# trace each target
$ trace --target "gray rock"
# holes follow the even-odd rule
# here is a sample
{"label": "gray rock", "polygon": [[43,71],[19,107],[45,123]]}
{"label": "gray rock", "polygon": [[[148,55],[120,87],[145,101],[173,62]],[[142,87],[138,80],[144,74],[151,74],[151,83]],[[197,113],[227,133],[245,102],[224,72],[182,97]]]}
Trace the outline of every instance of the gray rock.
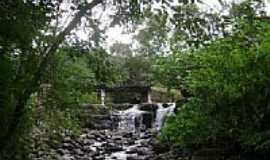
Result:
{"label": "gray rock", "polygon": [[69,150],[61,148],[60,147],[57,151],[57,153],[61,154],[59,155],[64,155],[69,154]]}
{"label": "gray rock", "polygon": [[149,160],[147,159],[148,157],[141,156],[133,155],[131,156],[127,156],[127,160]]}
{"label": "gray rock", "polygon": [[62,147],[64,149],[71,150],[75,147],[70,143],[64,143]]}
{"label": "gray rock", "polygon": [[80,149],[78,148],[74,150],[74,153],[78,155],[84,155],[84,152]]}
{"label": "gray rock", "polygon": [[137,148],[137,154],[140,155],[149,155],[154,153],[148,148],[146,147],[139,147],[141,148]]}
{"label": "gray rock", "polygon": [[123,149],[123,147],[114,143],[109,143],[108,145],[107,143],[106,150],[107,151],[112,152],[116,152],[124,150]]}
{"label": "gray rock", "polygon": [[74,156],[69,155],[65,155],[61,157],[62,159],[60,160],[75,160]]}

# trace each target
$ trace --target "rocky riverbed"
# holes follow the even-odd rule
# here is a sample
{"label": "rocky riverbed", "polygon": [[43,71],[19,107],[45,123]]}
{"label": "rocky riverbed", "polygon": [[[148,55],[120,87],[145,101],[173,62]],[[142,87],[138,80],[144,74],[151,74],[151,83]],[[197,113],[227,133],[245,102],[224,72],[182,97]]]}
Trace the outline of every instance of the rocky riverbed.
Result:
{"label": "rocky riverbed", "polygon": [[143,105],[133,105],[132,107],[122,111],[116,111],[103,115],[98,115],[95,119],[95,129],[84,129],[80,136],[65,136],[64,140],[56,147],[52,147],[48,150],[43,150],[34,147],[30,158],[34,160],[47,160],[51,159],[58,160],[164,160],[174,160],[183,159],[177,157],[182,157],[177,154],[165,151],[156,146],[154,142],[155,137],[161,128],[166,116],[173,112],[174,104],[168,104],[164,105],[160,104],[155,105],[151,104],[146,107]]}
{"label": "rocky riverbed", "polygon": [[93,116],[91,121],[93,128],[84,128],[79,136],[72,136],[70,132],[66,132],[60,137],[65,138],[59,142],[48,138],[44,139],[38,131],[34,132],[31,140],[34,142],[29,149],[31,153],[29,158],[32,160],[210,160],[239,159],[239,157],[231,152],[225,153],[223,148],[211,147],[205,147],[195,151],[189,151],[165,144],[156,143],[156,137],[163,126],[166,116],[170,116],[173,112],[176,106],[172,103],[162,104],[158,103],[156,104],[147,104],[133,105],[122,110],[116,110]]}
{"label": "rocky riverbed", "polygon": [[158,153],[155,149],[154,141],[155,131],[148,130],[143,132],[134,132],[119,130],[112,131],[110,130],[90,130],[86,129],[79,137],[66,136],[59,148],[52,149],[48,152],[36,151],[31,155],[31,159],[36,160],[46,160],[50,159],[61,160],[174,160],[183,159],[179,155],[168,152],[164,153]]}
{"label": "rocky riverbed", "polygon": [[65,138],[65,139],[61,148],[57,150],[58,154],[58,157],[67,160],[77,159],[80,160],[110,160],[114,159],[125,160],[125,159],[130,160],[144,160],[153,158],[153,153],[151,145],[151,141],[152,133],[148,132],[138,133],[119,131],[100,130],[98,131],[90,131],[81,135],[77,140],[73,140],[69,137]]}

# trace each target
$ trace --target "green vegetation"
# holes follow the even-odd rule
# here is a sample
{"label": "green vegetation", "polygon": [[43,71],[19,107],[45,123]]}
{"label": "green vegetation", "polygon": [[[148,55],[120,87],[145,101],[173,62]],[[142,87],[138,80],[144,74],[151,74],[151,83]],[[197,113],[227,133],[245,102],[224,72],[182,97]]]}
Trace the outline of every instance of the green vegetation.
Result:
{"label": "green vegetation", "polygon": [[[102,85],[112,86],[127,85],[152,85],[157,95],[164,95],[165,99],[178,100],[183,97],[185,103],[179,106],[176,115],[168,119],[158,138],[160,143],[166,146],[174,146],[178,149],[187,149],[191,151],[196,151],[205,148],[219,148],[229,152],[234,151],[238,154],[245,154],[249,153],[265,155],[270,153],[270,29],[269,18],[264,10],[264,3],[259,0],[247,0],[236,3],[217,0],[226,13],[219,11],[205,11],[200,8],[202,1],[196,0],[183,0],[175,5],[171,4],[172,0],[132,1],[115,0],[111,3],[99,0],[66,2],[70,4],[65,11],[61,6],[65,2],[56,0],[6,0],[0,3],[0,153],[0,159],[17,160],[27,159],[30,144],[35,143],[31,137],[38,134],[41,138],[41,148],[45,148],[51,145],[55,146],[62,139],[64,134],[79,134],[86,124],[85,117],[89,118],[98,112],[100,108],[93,108],[92,113],[85,115],[81,109],[82,104],[89,103],[99,103],[96,93],[96,87]],[[106,46],[106,30],[117,25],[122,26],[128,32],[136,33],[133,39],[134,44],[115,43],[111,46]],[[103,24],[101,15],[99,20],[93,10],[99,7],[104,9],[104,13],[110,12],[108,24]],[[82,40],[76,34],[78,30],[84,30],[88,40]],[[63,22],[66,12],[72,13],[67,21]],[[155,7],[158,2],[161,7]]]}
{"label": "green vegetation", "polygon": [[269,107],[270,102],[269,99],[270,94],[269,90],[270,56],[269,47],[270,41],[269,37],[270,33],[270,24],[259,20],[253,21],[252,27],[244,19],[233,35],[228,37],[219,39],[212,43],[207,48],[202,49],[179,56],[179,59],[189,59],[187,64],[178,63],[180,68],[185,68],[186,65],[197,66],[190,69],[184,78],[183,84],[192,96],[189,101],[181,107],[175,117],[170,118],[160,137],[164,143],[174,144],[179,147],[187,148],[193,150],[205,148],[218,148],[223,149],[228,152],[240,150],[243,153],[256,153],[265,154],[269,153],[270,148],[269,141],[269,116],[270,112]]}

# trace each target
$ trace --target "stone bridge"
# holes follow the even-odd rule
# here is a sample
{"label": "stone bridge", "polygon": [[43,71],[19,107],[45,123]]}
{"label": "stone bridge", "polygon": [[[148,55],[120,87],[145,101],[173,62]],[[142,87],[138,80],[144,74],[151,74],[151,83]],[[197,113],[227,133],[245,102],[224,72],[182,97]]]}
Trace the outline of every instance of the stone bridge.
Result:
{"label": "stone bridge", "polygon": [[152,102],[151,97],[151,86],[141,86],[137,85],[129,86],[116,86],[110,87],[103,85],[99,85],[101,86],[97,86],[97,89],[98,97],[100,97],[100,104],[105,105],[106,101],[106,95],[109,94],[111,95],[112,99],[112,103],[118,104],[125,103],[132,103],[136,104],[141,103],[150,103]]}

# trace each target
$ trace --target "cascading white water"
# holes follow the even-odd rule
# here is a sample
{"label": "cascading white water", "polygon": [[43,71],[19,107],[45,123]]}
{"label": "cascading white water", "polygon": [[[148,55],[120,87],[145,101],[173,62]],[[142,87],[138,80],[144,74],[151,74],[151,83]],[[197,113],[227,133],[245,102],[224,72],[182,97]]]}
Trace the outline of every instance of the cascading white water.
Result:
{"label": "cascading white water", "polygon": [[[132,106],[134,107],[128,109],[124,111],[118,111],[118,115],[117,113],[119,120],[118,125],[118,129],[134,131],[136,131],[136,129],[139,129],[144,128],[143,119],[143,114],[148,113],[145,111],[140,110],[140,105],[138,104],[136,104]],[[163,104],[164,103],[158,103],[156,104],[158,107],[156,111],[156,116],[153,122],[152,127],[159,131],[162,127],[166,117],[167,116],[173,113],[173,111],[175,108],[175,103],[167,103],[168,107],[164,107]]]}
{"label": "cascading white water", "polygon": [[120,129],[129,130],[135,131],[136,129],[137,128],[142,126],[142,114],[146,112],[144,111],[139,110],[139,106],[140,105],[136,104],[132,106],[134,107],[128,109],[124,111],[119,111],[119,116],[120,120],[118,124],[118,128]]}
{"label": "cascading white water", "polygon": [[[129,131],[133,132],[132,136],[128,138],[130,138],[135,135],[137,134],[139,138],[134,141],[135,142],[130,144],[126,142],[123,146],[123,151],[119,151],[108,154],[105,158],[105,160],[110,160],[114,159],[125,160],[132,159],[127,157],[139,157],[138,153],[133,153],[129,151],[134,151],[134,148],[140,148],[143,144],[147,142],[147,139],[140,137],[145,137],[147,131],[141,132],[141,129],[145,127],[145,121],[151,121],[149,126],[153,128],[157,131],[159,131],[162,127],[165,120],[166,116],[172,114],[175,108],[175,103],[167,103],[165,108],[162,103],[157,103],[156,105],[154,104],[149,105],[149,107],[154,107],[155,108],[151,108],[147,111],[143,111],[143,105],[137,104],[134,105],[130,108],[126,110],[122,111],[117,111],[115,116],[118,116],[117,120],[118,124],[117,130],[120,130],[120,132],[125,131],[123,132]],[[149,119],[147,118],[146,117],[145,119],[146,115],[150,115],[153,117]],[[140,131],[138,135],[138,132],[135,131]],[[148,134],[150,133],[152,132],[148,132]],[[156,115],[156,117],[153,116]],[[157,113],[152,113],[155,112]]]}
{"label": "cascading white water", "polygon": [[158,108],[156,112],[155,127],[155,129],[159,131],[159,129],[160,131],[162,127],[165,120],[166,116],[168,116],[172,114],[175,108],[175,103],[168,103],[169,106],[165,108],[162,103],[157,103],[158,107]]}

